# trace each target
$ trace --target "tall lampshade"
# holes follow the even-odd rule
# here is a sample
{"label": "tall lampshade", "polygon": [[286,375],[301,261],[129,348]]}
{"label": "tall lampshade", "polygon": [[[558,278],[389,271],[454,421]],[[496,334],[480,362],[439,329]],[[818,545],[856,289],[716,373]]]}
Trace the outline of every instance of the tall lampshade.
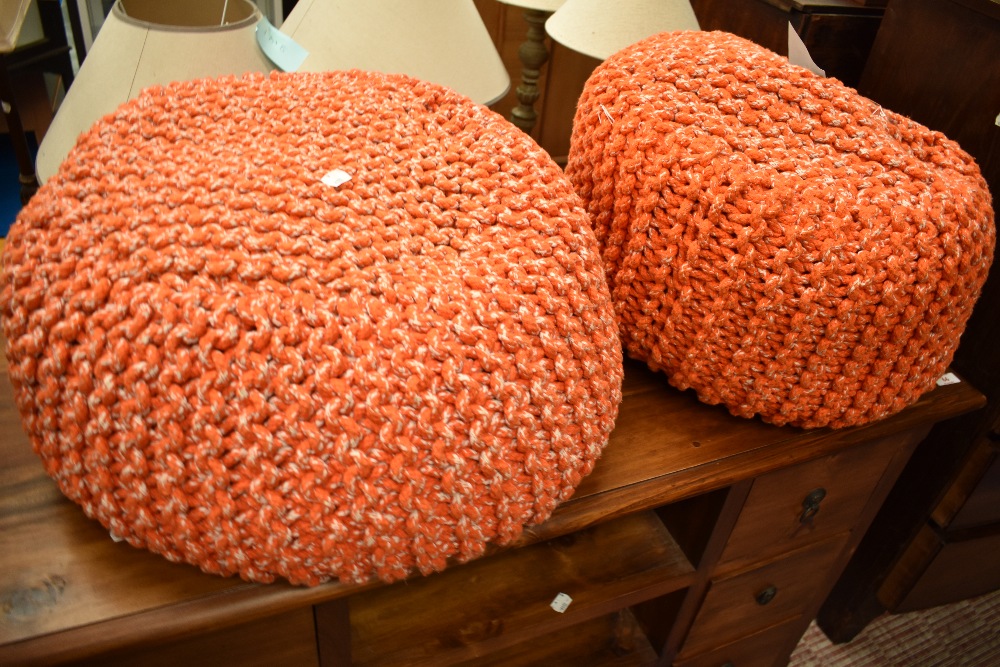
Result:
{"label": "tall lampshade", "polygon": [[247,0],[118,0],[110,12],[39,147],[36,165],[39,181],[43,183],[55,173],[80,134],[100,118],[151,85],[252,71],[270,72],[274,67],[261,51],[255,37],[255,29],[261,15],[256,6]]}
{"label": "tall lampshade", "polygon": [[568,0],[546,21],[546,30],[554,40],[575,51],[602,60],[623,48],[653,34],[661,32],[679,30],[699,30],[700,27],[689,0]]}
{"label": "tall lampshade", "polygon": [[400,73],[447,86],[482,104],[490,104],[505,96],[510,84],[508,73],[472,0],[300,0],[281,26],[282,32],[309,52],[298,71],[321,71],[353,68],[391,73]]}

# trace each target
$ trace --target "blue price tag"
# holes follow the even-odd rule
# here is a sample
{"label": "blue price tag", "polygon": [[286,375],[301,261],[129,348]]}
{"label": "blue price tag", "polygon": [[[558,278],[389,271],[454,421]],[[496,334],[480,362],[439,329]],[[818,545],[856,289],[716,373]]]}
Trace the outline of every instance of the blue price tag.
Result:
{"label": "blue price tag", "polygon": [[265,18],[261,18],[256,27],[256,39],[261,49],[268,58],[280,69],[287,72],[294,72],[299,68],[308,55],[308,51],[288,36],[278,30]]}

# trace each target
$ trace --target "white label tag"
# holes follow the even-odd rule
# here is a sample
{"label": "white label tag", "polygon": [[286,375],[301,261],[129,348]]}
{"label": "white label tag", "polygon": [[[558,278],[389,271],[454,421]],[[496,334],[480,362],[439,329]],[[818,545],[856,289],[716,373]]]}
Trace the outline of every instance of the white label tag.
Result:
{"label": "white label tag", "polygon": [[334,169],[322,177],[322,182],[326,185],[332,187],[338,187],[351,180],[351,175],[339,169]]}
{"label": "white label tag", "polygon": [[564,613],[572,602],[572,598],[568,595],[564,593],[559,593],[550,604],[550,607],[558,613]]}
{"label": "white label tag", "polygon": [[799,35],[789,22],[788,27],[788,59],[790,63],[807,69],[820,76],[826,76],[825,71],[816,64],[812,58],[806,46]]}
{"label": "white label tag", "polygon": [[937,386],[944,386],[956,384],[961,382],[960,378],[954,374],[949,371],[939,378],[936,383]]}
{"label": "white label tag", "polygon": [[262,18],[257,24],[255,33],[258,44],[266,56],[280,69],[286,72],[294,72],[300,67],[308,55],[307,51],[290,37],[276,29],[266,18]]}

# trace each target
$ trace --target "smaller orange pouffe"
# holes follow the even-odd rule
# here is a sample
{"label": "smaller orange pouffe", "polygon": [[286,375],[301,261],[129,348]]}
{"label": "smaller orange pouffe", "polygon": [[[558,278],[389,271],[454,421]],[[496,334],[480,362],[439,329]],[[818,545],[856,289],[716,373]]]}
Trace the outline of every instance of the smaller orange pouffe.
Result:
{"label": "smaller orange pouffe", "polygon": [[704,402],[726,405],[735,415],[806,427],[858,425],[889,416],[931,389],[952,358],[992,261],[995,233],[989,191],[973,159],[946,137],[879,106],[833,79],[819,77],[746,40],[721,32],[663,33],[628,47],[601,64],[586,83],[575,117],[567,173],[585,201],[600,244],[627,354],[665,372],[677,388],[693,388]]}
{"label": "smaller orange pouffe", "polygon": [[552,512],[592,469],[608,440],[621,398],[622,354],[597,244],[577,195],[560,169],[533,141],[497,114],[445,88],[406,77],[357,72],[252,75],[180,83],[150,89],[94,125],[20,215],[8,238],[0,281],[10,375],[26,432],[61,490],[120,539],[214,573],[313,584],[328,580],[397,579],[482,555],[488,543],[508,543]]}

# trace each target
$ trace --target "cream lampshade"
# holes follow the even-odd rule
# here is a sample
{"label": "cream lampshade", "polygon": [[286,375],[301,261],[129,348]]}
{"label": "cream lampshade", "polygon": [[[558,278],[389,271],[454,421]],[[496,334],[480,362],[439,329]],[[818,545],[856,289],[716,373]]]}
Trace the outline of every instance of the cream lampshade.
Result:
{"label": "cream lampshade", "polygon": [[39,147],[36,164],[39,181],[43,183],[54,174],[80,134],[100,118],[151,85],[252,71],[268,72],[275,68],[260,50],[255,37],[255,29],[261,15],[256,6],[247,0],[118,0],[107,18]]}
{"label": "cream lampshade", "polygon": [[546,30],[554,40],[575,51],[602,60],[623,48],[655,33],[677,30],[700,30],[698,22],[689,0],[568,0],[546,21]]}
{"label": "cream lampshade", "polygon": [[510,80],[503,63],[472,0],[300,0],[279,29],[309,52],[298,71],[322,71],[354,68],[392,73],[400,73],[447,86],[477,102],[488,105],[502,98],[509,88]]}

